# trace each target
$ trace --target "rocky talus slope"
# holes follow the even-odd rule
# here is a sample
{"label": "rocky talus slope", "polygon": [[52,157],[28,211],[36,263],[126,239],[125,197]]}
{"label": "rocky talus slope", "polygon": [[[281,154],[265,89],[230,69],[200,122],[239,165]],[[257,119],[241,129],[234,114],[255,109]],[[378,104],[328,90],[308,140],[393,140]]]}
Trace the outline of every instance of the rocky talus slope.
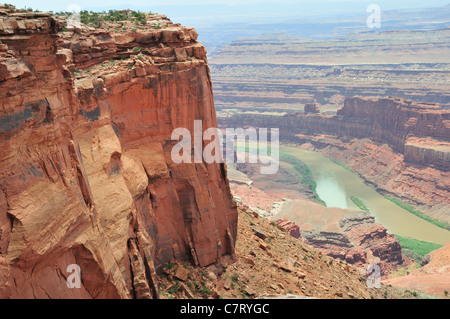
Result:
{"label": "rocky talus slope", "polygon": [[[223,255],[234,254],[237,229],[237,210],[232,202],[225,167],[219,164],[174,164],[169,154],[175,142],[170,140],[173,128],[184,127],[192,131],[195,118],[203,121],[203,129],[217,125],[205,48],[197,40],[197,31],[173,23],[163,15],[147,15],[147,25],[134,30],[117,27],[95,29],[84,26],[74,29],[67,27],[64,21],[45,13],[16,12],[1,6],[0,14],[0,298],[158,298],[158,275],[170,260],[182,261],[197,266],[205,266],[217,262]],[[69,264],[79,264],[83,283],[81,289],[69,289],[66,284]]]}
{"label": "rocky talus slope", "polygon": [[175,261],[167,266],[164,270],[164,274],[158,279],[162,298],[225,298],[299,298],[339,299],[428,298],[435,298],[435,295],[426,294],[409,289],[393,287],[382,283],[379,289],[367,287],[367,277],[364,271],[344,261],[327,256],[313,247],[290,235],[288,231],[251,210],[239,207],[238,239],[237,237],[235,260],[228,256],[221,259],[219,263],[207,267],[195,268],[191,265]]}
{"label": "rocky talus slope", "polygon": [[[243,208],[254,211],[276,223],[293,237],[313,247],[325,255],[344,261],[363,270],[372,264],[380,265],[381,277],[386,278],[391,272],[407,267],[411,267],[412,261],[402,254],[402,248],[397,237],[387,232],[386,228],[375,220],[374,216],[370,212],[358,210],[333,207],[327,207],[316,202],[312,199],[287,198],[282,196],[277,199],[277,193],[285,182],[290,180],[284,175],[277,178],[280,184],[274,184],[268,189],[262,190],[257,187],[262,185],[257,182],[250,187],[246,185],[237,185],[230,179],[232,193]],[[270,206],[264,202],[272,200]],[[292,194],[283,194],[289,198]],[[270,192],[275,188],[275,193]]]}

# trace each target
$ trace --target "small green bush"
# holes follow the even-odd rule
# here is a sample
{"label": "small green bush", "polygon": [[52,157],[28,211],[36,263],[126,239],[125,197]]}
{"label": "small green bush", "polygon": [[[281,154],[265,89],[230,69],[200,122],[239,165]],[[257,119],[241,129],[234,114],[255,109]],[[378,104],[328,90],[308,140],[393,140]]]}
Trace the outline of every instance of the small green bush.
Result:
{"label": "small green bush", "polygon": [[170,270],[171,269],[175,266],[173,263],[169,262],[166,266],[166,269]]}
{"label": "small green bush", "polygon": [[203,286],[200,290],[201,293],[205,295],[209,295],[211,293],[209,289],[207,287]]}

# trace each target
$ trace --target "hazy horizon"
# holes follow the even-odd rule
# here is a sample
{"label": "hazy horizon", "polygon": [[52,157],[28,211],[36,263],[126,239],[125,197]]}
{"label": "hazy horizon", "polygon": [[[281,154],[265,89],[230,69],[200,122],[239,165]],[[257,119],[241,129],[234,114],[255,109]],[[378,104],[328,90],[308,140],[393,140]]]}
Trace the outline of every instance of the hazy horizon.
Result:
{"label": "hazy horizon", "polygon": [[295,9],[294,11],[284,12],[290,15],[300,14],[301,15],[327,15],[333,12],[348,13],[360,11],[361,8],[365,9],[370,4],[374,3],[380,6],[382,10],[407,10],[442,7],[450,3],[448,0],[433,0],[425,2],[416,0],[406,1],[408,0],[394,1],[383,0],[375,1],[371,0],[367,1],[355,0],[320,0],[316,1],[294,0],[275,1],[271,0],[262,1],[250,0],[228,0],[230,1],[218,0],[209,1],[203,0],[193,0],[187,5],[185,1],[177,0],[170,0],[162,2],[158,1],[152,1],[136,0],[132,1],[114,0],[97,0],[94,5],[93,1],[83,0],[76,1],[70,0],[65,0],[57,2],[46,0],[40,1],[38,5],[26,0],[6,2],[14,5],[18,8],[30,7],[44,11],[51,11],[55,12],[68,10],[69,6],[73,5],[77,5],[83,10],[93,10],[126,9],[126,8],[143,11],[152,9],[158,13],[167,14],[164,12],[158,12],[154,9],[158,9],[168,10],[168,15],[170,12],[179,13],[176,8],[191,8],[203,11],[206,10],[211,11],[229,9],[224,11],[216,11],[215,15],[227,15],[235,9],[243,10],[234,13],[249,14],[245,10],[252,10],[256,13],[269,9],[275,10],[270,13],[274,16],[287,10]]}
{"label": "hazy horizon", "polygon": [[[292,0],[276,1],[272,0],[260,1],[252,0],[232,1],[218,0],[212,1],[194,0],[187,4],[182,0],[154,1],[135,0],[126,2],[122,0],[99,0],[95,2],[84,0],[75,1],[71,0],[64,0],[57,3],[48,0],[44,0],[36,4],[25,0],[9,1],[18,8],[30,7],[34,9],[57,12],[62,11],[72,11],[69,6],[78,5],[80,10],[97,11],[107,11],[113,9],[131,9],[136,11],[151,12],[164,14],[175,23],[195,27],[199,33],[199,39],[207,48],[209,53],[213,54],[224,45],[240,37],[258,36],[267,33],[284,33],[300,37],[315,39],[328,39],[367,29],[366,20],[369,14],[367,10],[368,5],[375,3],[380,6],[382,19],[382,27],[376,31],[403,29],[445,27],[449,25],[449,19],[445,16],[448,11],[439,9],[450,4],[450,0],[433,0],[426,2],[415,0],[390,1],[386,0],[375,1],[371,0],[364,1],[354,0],[320,0],[316,1]],[[426,12],[428,8],[430,12],[425,15],[425,22],[417,23],[417,15],[408,15],[408,12],[420,11]]]}

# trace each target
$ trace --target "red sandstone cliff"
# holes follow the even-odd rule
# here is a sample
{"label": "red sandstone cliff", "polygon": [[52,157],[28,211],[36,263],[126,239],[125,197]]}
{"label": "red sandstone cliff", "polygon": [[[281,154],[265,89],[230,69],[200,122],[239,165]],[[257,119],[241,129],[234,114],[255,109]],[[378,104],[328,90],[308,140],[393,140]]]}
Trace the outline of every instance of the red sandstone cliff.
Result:
{"label": "red sandstone cliff", "polygon": [[[197,40],[197,31],[174,24],[162,15],[150,16],[163,28],[153,28],[149,23],[143,30],[119,33],[98,29],[61,30],[65,24],[44,13],[15,13],[0,7],[0,298],[158,298],[156,274],[172,259],[189,260],[195,265],[204,266],[219,261],[223,254],[233,254],[237,228],[237,212],[232,203],[225,167],[219,164],[173,164],[169,153],[175,142],[170,140],[172,129],[185,126],[192,131],[195,118],[203,120],[203,129],[217,125],[205,48]],[[69,289],[66,285],[68,264],[77,264],[81,267],[82,289]]]}

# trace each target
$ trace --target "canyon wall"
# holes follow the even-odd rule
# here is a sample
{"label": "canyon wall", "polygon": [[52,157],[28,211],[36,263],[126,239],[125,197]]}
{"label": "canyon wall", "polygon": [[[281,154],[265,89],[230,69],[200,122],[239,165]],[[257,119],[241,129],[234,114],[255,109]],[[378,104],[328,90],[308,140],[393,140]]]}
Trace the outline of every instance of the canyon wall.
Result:
{"label": "canyon wall", "polygon": [[[416,164],[427,166],[433,166],[444,171],[450,171],[450,111],[444,110],[435,104],[417,103],[396,98],[387,98],[376,100],[355,97],[345,99],[343,107],[337,111],[336,116],[308,113],[298,113],[281,116],[272,116],[249,114],[240,114],[226,118],[220,119],[223,124],[234,123],[241,125],[254,125],[264,127],[279,127],[285,137],[293,137],[296,133],[331,134],[339,137],[356,138],[360,139],[369,138],[375,142],[388,144],[397,152],[405,155],[405,161]],[[421,155],[422,151],[428,155]]]}
{"label": "canyon wall", "polygon": [[[223,254],[233,254],[237,230],[237,211],[231,199],[225,166],[221,164],[174,164],[171,159],[171,148],[178,141],[171,141],[171,132],[178,127],[185,127],[192,132],[195,118],[203,121],[203,130],[217,126],[210,77],[205,48],[197,40],[197,31],[173,23],[162,15],[150,15],[150,22],[158,23],[157,29],[150,24],[133,31],[94,29],[83,26],[67,30],[64,22],[44,13],[19,13],[0,7],[0,298],[158,298],[158,289],[156,277],[170,261],[177,260],[199,266],[219,262]],[[81,289],[68,289],[66,280],[70,274],[66,268],[75,263],[81,268]]]}
{"label": "canyon wall", "polygon": [[300,144],[306,143],[325,155],[345,164],[384,194],[393,195],[418,206],[433,217],[446,221],[450,221],[448,210],[450,206],[450,112],[434,104],[416,103],[396,98],[387,98],[376,100],[355,97],[346,99],[343,106],[334,116],[319,114],[303,113],[289,114],[282,116],[254,114],[237,114],[219,119],[220,125],[238,127],[252,126],[269,128],[274,127],[280,128],[280,137],[282,141]]}
{"label": "canyon wall", "polygon": [[333,231],[307,231],[302,233],[305,242],[311,245],[331,257],[343,260],[358,267],[365,268],[369,265],[374,264],[379,264],[382,276],[386,276],[392,270],[409,264],[409,259],[403,256],[401,251],[401,247],[397,238],[393,235],[387,233],[387,229],[380,224],[375,222],[374,218],[370,213],[361,211],[344,215],[339,222],[339,228]]}

